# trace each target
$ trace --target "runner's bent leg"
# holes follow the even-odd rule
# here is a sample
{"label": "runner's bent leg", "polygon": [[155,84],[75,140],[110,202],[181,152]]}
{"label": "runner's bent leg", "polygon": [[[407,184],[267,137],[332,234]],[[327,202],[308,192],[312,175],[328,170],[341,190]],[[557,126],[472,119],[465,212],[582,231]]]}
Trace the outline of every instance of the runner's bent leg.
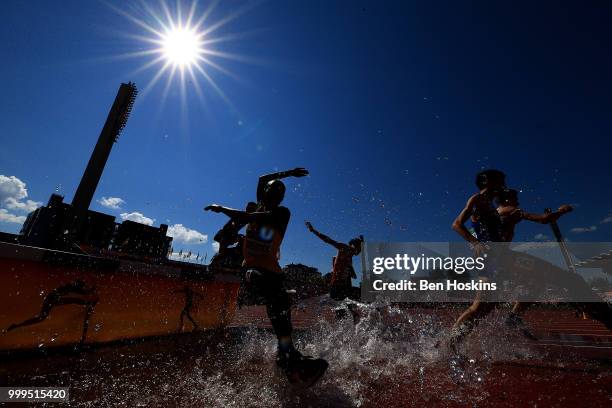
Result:
{"label": "runner's bent leg", "polygon": [[457,353],[457,347],[492,310],[496,307],[496,303],[490,302],[484,302],[477,300],[462,314],[453,327],[451,336],[450,345],[453,352]]}
{"label": "runner's bent leg", "polygon": [[278,349],[280,354],[291,353],[294,349],[292,339],[292,330],[291,317],[290,300],[283,285],[283,276],[272,272],[264,271],[262,276],[265,286],[263,292],[266,303],[267,313],[278,340]]}

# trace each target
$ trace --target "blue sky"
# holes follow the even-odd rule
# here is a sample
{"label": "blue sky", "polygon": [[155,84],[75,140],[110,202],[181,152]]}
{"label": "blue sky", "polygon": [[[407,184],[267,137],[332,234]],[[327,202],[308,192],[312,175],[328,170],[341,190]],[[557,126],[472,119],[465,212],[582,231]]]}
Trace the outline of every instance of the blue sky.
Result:
{"label": "blue sky", "polygon": [[[369,241],[442,241],[458,239],[449,226],[474,188],[473,175],[482,168],[497,167],[508,173],[508,184],[523,190],[521,202],[525,209],[536,211],[566,203],[578,204],[578,209],[560,222],[571,241],[609,240],[612,232],[609,152],[611,148],[612,65],[609,5],[549,2],[409,2],[329,1],[248,3],[223,0],[210,14],[208,26],[240,11],[244,12],[210,34],[211,38],[233,38],[210,45],[213,49],[239,58],[213,58],[230,76],[208,66],[206,70],[228,99],[229,104],[199,75],[204,103],[192,82],[186,82],[184,101],[179,80],[169,84],[165,99],[166,75],[138,100],[126,129],[113,150],[95,197],[118,197],[126,201],[116,211],[95,203],[91,209],[116,214],[138,212],[158,223],[178,224],[210,236],[207,243],[174,246],[212,255],[211,236],[225,220],[223,216],[202,212],[202,206],[214,202],[237,207],[254,198],[258,174],[300,166],[310,169],[311,177],[287,181],[286,205],[293,211],[282,253],[282,263],[303,262],[328,272],[334,251],[309,234],[303,226],[304,219],[337,239],[348,240],[362,232]],[[57,190],[70,202],[120,82],[133,81],[143,90],[160,67],[137,71],[153,57],[116,58],[149,47],[133,35],[150,35],[104,2],[10,2],[3,3],[0,111],[2,119],[0,175],[16,177],[27,185],[28,197],[20,196],[19,203],[44,202]],[[18,232],[19,224],[5,221],[26,212],[8,202],[3,195],[0,230]],[[532,240],[538,234],[552,235],[546,226],[520,225],[517,240]],[[139,3],[110,2],[115,7],[154,23]],[[209,2],[199,2],[196,16],[208,8]]]}

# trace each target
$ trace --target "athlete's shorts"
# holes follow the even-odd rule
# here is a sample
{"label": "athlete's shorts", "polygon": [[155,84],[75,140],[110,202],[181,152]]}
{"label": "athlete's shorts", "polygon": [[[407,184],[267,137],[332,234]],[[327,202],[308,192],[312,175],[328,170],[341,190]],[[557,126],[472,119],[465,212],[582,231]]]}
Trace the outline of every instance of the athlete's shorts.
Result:
{"label": "athlete's shorts", "polygon": [[243,271],[242,281],[238,297],[238,302],[239,306],[246,305],[266,305],[267,313],[269,317],[276,335],[280,337],[290,335],[292,331],[291,320],[290,300],[284,285],[284,274],[280,274],[263,269],[245,268]]}
{"label": "athlete's shorts", "polygon": [[259,268],[244,268],[241,272],[241,284],[238,299],[238,305],[265,305],[271,302],[270,300],[279,296],[286,295],[284,284],[285,275]]}

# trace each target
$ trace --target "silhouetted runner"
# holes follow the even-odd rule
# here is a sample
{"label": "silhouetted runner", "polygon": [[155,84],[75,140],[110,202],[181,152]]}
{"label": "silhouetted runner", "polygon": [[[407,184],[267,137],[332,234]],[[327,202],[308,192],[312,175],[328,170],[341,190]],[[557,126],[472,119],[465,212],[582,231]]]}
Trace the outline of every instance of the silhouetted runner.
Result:
{"label": "silhouetted runner", "polygon": [[[220,272],[225,271],[231,273],[236,273],[242,268],[242,264],[244,260],[243,247],[245,237],[238,232],[247,224],[231,218],[224,225],[215,235],[213,239],[219,244],[219,248],[218,253],[213,256],[209,265],[211,269]],[[249,202],[246,207],[245,212],[254,212],[258,204]]]}
{"label": "silhouetted runner", "polygon": [[497,208],[501,223],[501,241],[506,242],[510,242],[514,239],[515,228],[517,224],[523,220],[544,224],[548,224],[556,220],[563,215],[573,210],[572,206],[566,204],[559,207],[557,211],[541,214],[535,214],[527,212],[519,207],[518,191],[513,189],[504,189],[499,196],[499,204]]}
{"label": "silhouetted runner", "polygon": [[[519,207],[518,191],[506,188],[500,195],[500,204],[497,210],[500,215],[502,230],[502,239],[506,242],[512,241],[516,225],[523,219],[544,224],[550,224],[557,228],[555,234],[560,242],[563,241],[556,223],[561,216],[573,210],[570,205],[561,205],[557,211],[548,211],[543,214],[537,214],[527,213]],[[542,285],[547,281],[561,282],[561,286],[571,289],[573,293],[580,293],[582,298],[592,297],[592,301],[584,302],[569,302],[568,304],[573,307],[581,314],[586,314],[604,324],[608,329],[612,330],[612,313],[608,304],[593,295],[591,289],[582,276],[578,274],[571,265],[568,265],[569,270],[557,270],[553,276],[540,277],[535,280]],[[520,315],[525,309],[522,303],[516,302],[511,313],[505,323],[511,326],[522,328],[524,325]],[[542,271],[534,271],[533,273],[542,273]]]}
{"label": "silhouetted runner", "polygon": [[305,168],[297,168],[292,170],[260,176],[257,189],[257,202],[253,207],[253,211],[242,211],[214,204],[206,207],[205,210],[225,214],[239,224],[247,225],[246,234],[243,245],[244,260],[243,264],[244,274],[241,287],[241,299],[246,294],[249,298],[261,301],[266,305],[267,312],[278,340],[277,364],[286,374],[290,382],[310,386],[322,376],[328,365],[325,360],[304,356],[293,346],[290,304],[289,297],[283,285],[284,275],[279,263],[280,247],[290,219],[290,211],[285,207],[280,205],[284,199],[285,187],[280,179],[288,177],[302,177],[309,174]]}
{"label": "silhouetted runner", "polygon": [[203,300],[204,296],[194,291],[186,285],[184,288],[179,290],[173,291],[173,293],[183,293],[185,296],[185,304],[183,309],[180,315],[180,320],[179,333],[183,331],[184,327],[184,317],[186,316],[188,320],[192,323],[194,330],[199,329],[199,325],[196,322],[191,315],[191,313],[193,306],[194,297]]}
{"label": "silhouetted runner", "polygon": [[[477,173],[476,182],[479,192],[471,196],[468,200],[465,207],[452,224],[452,228],[462,237],[472,245],[476,257],[483,256],[487,250],[486,242],[501,242],[501,219],[494,205],[494,200],[498,198],[505,186],[505,174],[498,170],[490,169]],[[450,341],[450,348],[458,355],[458,346],[463,340],[478,324],[484,318],[497,306],[496,302],[487,302],[482,293],[478,292],[471,306],[461,314],[453,326]],[[484,281],[492,277],[495,271],[487,266],[479,278]],[[465,225],[468,220],[471,221],[471,232]]]}
{"label": "silhouetted runner", "polygon": [[[513,189],[504,189],[500,194],[497,211],[500,216],[501,224],[501,239],[505,242],[512,242],[515,232],[516,225],[523,220],[544,224],[548,224],[574,209],[569,205],[561,205],[557,211],[541,214],[535,214],[527,212],[520,208],[518,197],[518,191]],[[527,337],[534,339],[536,338],[528,331],[524,322],[521,317],[521,314],[524,310],[524,304],[517,301],[514,305],[512,310],[506,320],[506,325],[520,330]]]}
{"label": "silhouetted runner", "polygon": [[352,279],[357,278],[352,263],[352,257],[359,255],[361,251],[362,239],[358,238],[351,239],[348,244],[338,242],[315,229],[310,222],[305,222],[307,229],[324,242],[332,246],[338,250],[337,254],[333,259],[332,272],[330,288],[330,297],[335,300],[342,300],[349,298],[355,300],[359,300],[359,294],[354,291],[352,285]]}
{"label": "silhouetted runner", "polygon": [[89,319],[93,312],[96,304],[99,300],[94,287],[87,288],[84,282],[80,280],[75,281],[52,290],[45,297],[39,314],[20,323],[11,325],[5,330],[8,332],[21,327],[37,324],[42,322],[47,319],[52,309],[57,306],[68,305],[85,305],[85,312],[82,335],[80,342],[81,344],[85,342],[89,324]]}

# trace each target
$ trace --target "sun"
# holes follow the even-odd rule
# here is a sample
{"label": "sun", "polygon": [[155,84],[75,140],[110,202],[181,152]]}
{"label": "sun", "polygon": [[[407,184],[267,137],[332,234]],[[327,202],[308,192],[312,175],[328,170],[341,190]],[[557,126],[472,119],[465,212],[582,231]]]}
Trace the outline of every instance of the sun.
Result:
{"label": "sun", "polygon": [[184,28],[178,27],[167,31],[161,38],[161,50],[163,55],[167,61],[177,67],[182,68],[189,67],[197,62],[201,57],[204,51],[203,47],[202,34],[197,33],[195,29],[191,28]]}
{"label": "sun", "polygon": [[[218,1],[212,1],[206,9],[199,9],[198,0],[192,0],[191,5],[181,4],[181,0],[159,0],[158,8],[145,1],[131,11],[139,16],[130,14],[120,6],[109,4],[112,9],[131,22],[138,32],[124,34],[129,38],[137,41],[133,44],[139,47],[138,51],[133,51],[117,56],[118,58],[145,57],[149,60],[132,72],[133,76],[151,68],[157,71],[139,94],[141,99],[165,76],[166,81],[161,100],[162,106],[172,83],[178,80],[182,102],[186,103],[187,92],[194,90],[203,102],[208,91],[212,89],[228,106],[233,105],[216,81],[214,76],[221,75],[240,80],[238,76],[225,67],[221,60],[230,60],[234,62],[253,62],[253,60],[218,48],[225,43],[241,38],[241,33],[227,32],[220,36],[217,32],[228,23],[249,10],[252,5],[239,8],[215,21],[210,17]],[[204,78],[204,83],[208,84],[208,89],[203,89],[199,80]]]}

